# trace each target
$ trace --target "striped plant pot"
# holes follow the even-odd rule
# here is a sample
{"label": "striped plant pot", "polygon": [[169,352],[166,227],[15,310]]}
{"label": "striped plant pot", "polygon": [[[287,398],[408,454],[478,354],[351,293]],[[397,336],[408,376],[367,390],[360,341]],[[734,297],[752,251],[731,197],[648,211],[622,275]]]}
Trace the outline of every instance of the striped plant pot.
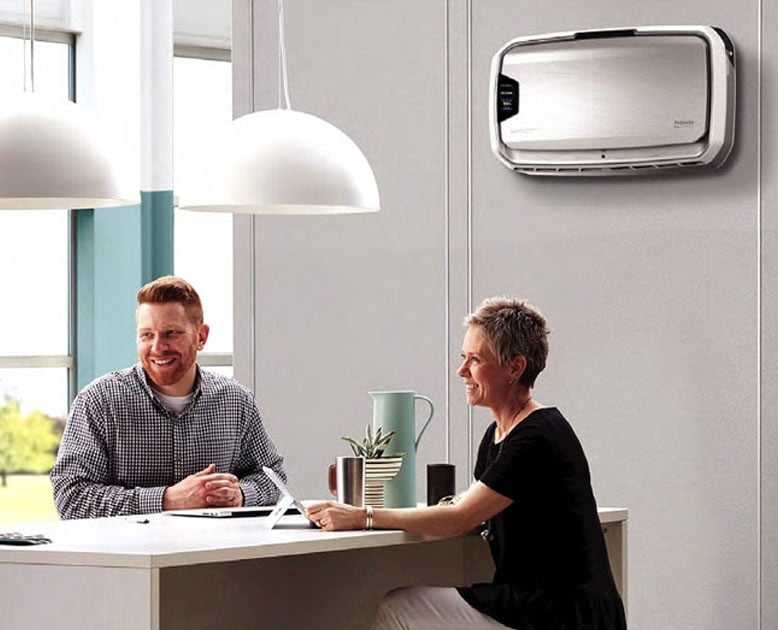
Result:
{"label": "striped plant pot", "polygon": [[380,508],[384,506],[384,484],[395,477],[401,468],[403,461],[403,456],[396,457],[387,457],[375,459],[367,459],[365,463],[365,504],[376,508]]}

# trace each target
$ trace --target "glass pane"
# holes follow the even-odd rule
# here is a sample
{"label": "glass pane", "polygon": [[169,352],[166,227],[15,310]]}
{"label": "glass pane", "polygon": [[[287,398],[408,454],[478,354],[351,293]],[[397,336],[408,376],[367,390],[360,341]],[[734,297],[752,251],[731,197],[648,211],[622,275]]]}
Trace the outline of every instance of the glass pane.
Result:
{"label": "glass pane", "polygon": [[0,525],[31,521],[53,520],[57,518],[48,473],[53,465],[67,411],[68,370],[64,368],[1,368],[0,373]]}
{"label": "glass pane", "polygon": [[0,407],[12,400],[19,403],[20,411],[24,414],[39,411],[46,415],[64,422],[68,411],[68,368],[0,368]]}
{"label": "glass pane", "polygon": [[58,354],[66,355],[68,351],[68,210],[49,211],[0,211],[0,277],[4,294],[3,307],[0,311],[0,355]]}
{"label": "glass pane", "polygon": [[[232,214],[202,213],[175,210],[174,259],[175,273],[189,281],[199,293],[203,303],[205,321],[212,327],[205,350],[209,352],[231,352],[233,328],[232,245]],[[178,182],[188,166],[188,161],[202,149],[198,139],[204,134],[211,133],[213,128],[232,119],[231,63],[227,62],[176,57],[174,63],[174,182]]]}
{"label": "glass pane", "polygon": [[208,366],[203,368],[205,370],[226,376],[232,379],[234,371],[233,366]]}
{"label": "glass pane", "polygon": [[[62,43],[35,41],[35,92],[56,98],[67,99],[69,94],[69,45]],[[25,62],[25,46],[29,50],[29,42],[14,37],[0,36],[0,58],[4,61],[0,66],[0,94],[4,95],[22,92],[25,88],[25,73],[29,89],[29,65],[29,61]]]}

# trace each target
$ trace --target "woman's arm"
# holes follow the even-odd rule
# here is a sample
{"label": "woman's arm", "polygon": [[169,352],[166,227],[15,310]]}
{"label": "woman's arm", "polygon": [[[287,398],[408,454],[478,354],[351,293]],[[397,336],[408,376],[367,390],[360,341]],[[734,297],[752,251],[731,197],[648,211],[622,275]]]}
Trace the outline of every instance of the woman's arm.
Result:
{"label": "woman's arm", "polygon": [[[396,509],[377,508],[373,512],[373,529],[400,529],[411,532],[435,536],[452,536],[464,534],[505,509],[511,504],[512,500],[496,492],[480,482],[476,482],[460,496],[461,500],[452,505]],[[312,505],[307,509],[309,517],[327,531],[357,529],[364,529],[366,525],[366,508],[359,508],[334,502],[326,502]]]}

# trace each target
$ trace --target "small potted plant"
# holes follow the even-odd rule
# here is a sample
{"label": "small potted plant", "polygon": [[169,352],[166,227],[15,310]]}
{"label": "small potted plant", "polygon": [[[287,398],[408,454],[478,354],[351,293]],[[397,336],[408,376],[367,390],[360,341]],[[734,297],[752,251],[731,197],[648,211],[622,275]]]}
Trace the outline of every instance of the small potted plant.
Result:
{"label": "small potted plant", "polygon": [[[383,458],[386,449],[393,436],[395,435],[395,431],[390,431],[384,435],[382,428],[378,427],[374,433],[369,423],[366,427],[365,436],[360,442],[351,437],[343,436],[340,438],[348,443],[356,457],[365,457],[366,460]],[[384,458],[402,457],[404,453],[388,455]]]}
{"label": "small potted plant", "polygon": [[370,424],[366,426],[365,436],[361,441],[342,435],[341,439],[347,442],[351,448],[355,456],[365,458],[365,503],[374,507],[384,507],[384,483],[396,477],[402,465],[404,453],[395,453],[387,455],[386,450],[395,432],[391,431],[384,434],[382,428],[378,427],[374,432]]}

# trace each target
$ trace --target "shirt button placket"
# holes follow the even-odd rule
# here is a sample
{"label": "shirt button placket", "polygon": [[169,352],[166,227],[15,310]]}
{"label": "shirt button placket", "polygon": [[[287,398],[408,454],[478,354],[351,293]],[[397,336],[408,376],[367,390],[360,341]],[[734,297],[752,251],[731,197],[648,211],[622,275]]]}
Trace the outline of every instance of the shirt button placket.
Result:
{"label": "shirt button placket", "polygon": [[188,474],[185,470],[186,459],[185,446],[186,442],[185,425],[177,419],[173,421],[173,441],[174,463],[174,471],[176,480],[181,480]]}

